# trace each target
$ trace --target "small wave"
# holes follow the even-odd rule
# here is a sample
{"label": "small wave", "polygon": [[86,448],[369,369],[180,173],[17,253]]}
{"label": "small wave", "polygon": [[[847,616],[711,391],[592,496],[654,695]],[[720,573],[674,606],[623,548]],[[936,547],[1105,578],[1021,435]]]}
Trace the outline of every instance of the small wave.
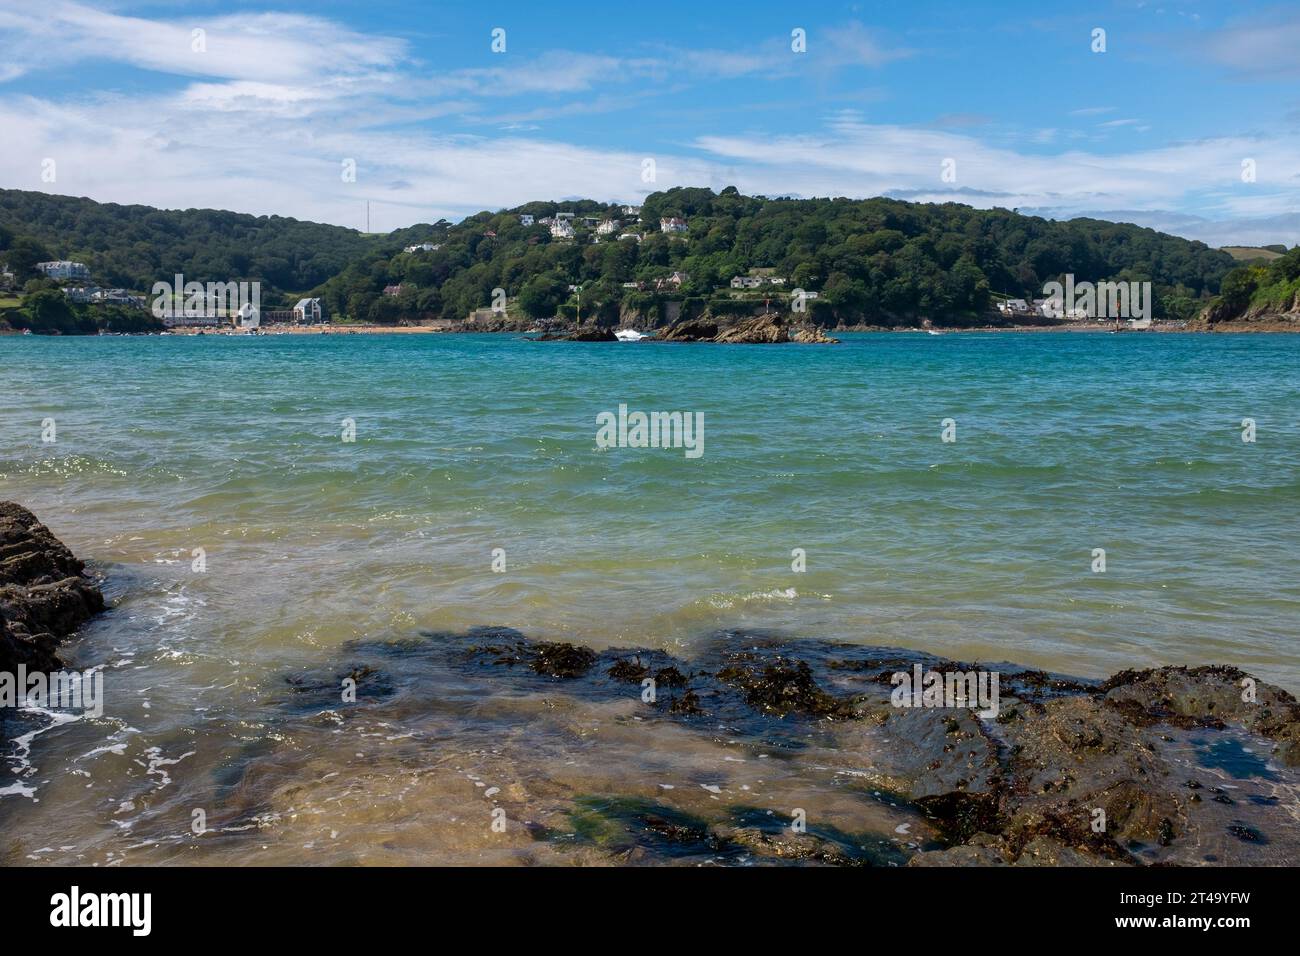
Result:
{"label": "small wave", "polygon": [[32,776],[36,769],[31,762],[30,757],[32,746],[36,737],[56,728],[82,719],[83,714],[49,709],[35,706],[23,706],[18,709],[18,714],[31,715],[41,718],[48,718],[48,722],[14,738],[12,742],[15,748],[15,752],[5,757],[13,764],[10,769],[20,780],[7,787],[0,788],[0,796],[11,795],[20,795],[35,799],[36,789],[22,784],[21,779]]}
{"label": "small wave", "polygon": [[800,595],[794,587],[782,589],[774,589],[763,591],[755,591],[743,594],[735,594],[717,593],[709,596],[706,600],[709,606],[718,609],[731,609],[749,603],[759,603],[775,601],[795,601]]}

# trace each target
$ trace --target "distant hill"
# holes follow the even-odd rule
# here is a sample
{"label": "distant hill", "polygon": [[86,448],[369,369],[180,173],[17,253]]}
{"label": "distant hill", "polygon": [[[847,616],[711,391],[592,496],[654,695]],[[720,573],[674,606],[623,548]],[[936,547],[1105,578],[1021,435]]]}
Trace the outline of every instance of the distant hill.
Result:
{"label": "distant hill", "polygon": [[14,265],[24,270],[32,260],[71,259],[88,263],[97,284],[147,291],[153,282],[181,273],[190,281],[261,280],[264,295],[309,289],[323,283],[353,261],[382,244],[384,237],[367,237],[352,229],[274,216],[257,216],[207,209],[172,211],[137,205],[102,204],[88,199],[0,188],[0,250],[22,238],[17,254],[0,251]]}
{"label": "distant hill", "polygon": [[[677,302],[682,314],[748,312],[766,296],[784,304],[795,287],[819,294],[807,307],[813,321],[827,325],[910,325],[924,317],[949,326],[986,322],[992,296],[1041,297],[1043,284],[1071,272],[1079,282],[1111,279],[1153,282],[1157,316],[1191,319],[1218,290],[1219,279],[1235,264],[1231,256],[1202,244],[1132,225],[1087,219],[1062,222],[957,204],[921,204],[888,199],[771,199],[743,196],[734,189],[677,188],[647,196],[638,214],[598,202],[533,202],[514,209],[476,214],[455,225],[415,226],[401,232],[403,244],[431,241],[437,250],[388,256],[376,249],[318,289],[332,312],[383,323],[414,317],[460,320],[491,305],[496,288],[506,293],[513,322],[577,314],[606,325],[630,319],[649,325],[662,324],[665,304]],[[765,269],[786,281],[743,296],[730,291],[731,279]],[[572,214],[573,238],[557,238],[542,219]],[[683,219],[687,231],[670,235],[660,232],[663,219]],[[607,221],[611,231],[601,236],[596,226]],[[569,289],[580,285],[581,299]]]}
{"label": "distant hill", "polygon": [[[667,314],[744,313],[768,298],[788,308],[790,289],[810,291],[809,318],[823,325],[902,325],[929,317],[938,324],[960,325],[986,321],[993,296],[1041,297],[1043,285],[1071,272],[1077,281],[1152,281],[1158,316],[1187,319],[1202,309],[1234,264],[1232,254],[1138,226],[1091,219],[1053,221],[1001,209],[981,210],[959,204],[921,204],[889,199],[769,199],[701,188],[677,188],[647,196],[638,212],[595,201],[534,202],[509,210],[479,212],[458,223],[419,224],[376,237],[338,226],[209,210],[168,211],[24,191],[0,190],[0,260],[8,259],[22,279],[39,258],[72,258],[87,262],[97,283],[142,290],[177,272],[197,281],[261,280],[264,299],[308,290],[325,298],[330,315],[380,322],[441,318],[456,321],[490,306],[503,289],[511,315],[523,321],[576,314],[608,325],[631,315],[655,325]],[[731,290],[731,279],[763,270],[783,283],[765,282],[759,291]],[[540,220],[571,213],[573,237],[557,236]],[[666,234],[659,227],[662,219],[684,222],[684,231]],[[407,254],[403,248],[424,243],[437,248]]]}

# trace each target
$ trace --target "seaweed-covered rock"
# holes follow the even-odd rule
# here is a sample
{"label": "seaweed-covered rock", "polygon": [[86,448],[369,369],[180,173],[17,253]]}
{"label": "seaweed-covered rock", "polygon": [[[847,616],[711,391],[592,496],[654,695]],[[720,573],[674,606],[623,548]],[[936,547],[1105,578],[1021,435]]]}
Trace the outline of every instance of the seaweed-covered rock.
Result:
{"label": "seaweed-covered rock", "polygon": [[62,666],[56,652],[59,643],[89,618],[104,609],[104,599],[99,589],[84,575],[84,566],[29,510],[11,502],[0,502],[0,671],[11,671],[21,664],[32,670],[56,670]]}
{"label": "seaweed-covered rock", "polygon": [[1300,706],[1292,695],[1283,690],[1256,680],[1237,668],[1220,666],[1168,667],[1150,670],[1124,670],[1113,676],[1103,686],[1107,702],[1149,722],[1161,722],[1184,726],[1220,726],[1225,722],[1232,722],[1276,742],[1278,755],[1288,766],[1300,766]]}
{"label": "seaweed-covered rock", "polygon": [[790,661],[780,658],[755,665],[748,664],[742,656],[738,657],[716,674],[719,681],[740,688],[746,702],[753,708],[781,717],[793,711],[814,716],[845,719],[857,716],[852,703],[829,694],[816,684],[809,664],[803,661]]}
{"label": "seaweed-covered rock", "polygon": [[[691,662],[648,648],[597,651],[565,643],[538,642],[500,628],[396,644],[350,646],[346,673],[376,680],[352,661],[402,656],[410,666],[391,667],[393,695],[366,691],[362,706],[389,707],[391,718],[428,708],[417,674],[437,683],[448,715],[478,716],[492,684],[506,684],[499,709],[554,724],[543,761],[520,778],[533,801],[558,813],[575,792],[600,793],[601,813],[577,814],[574,834],[559,826],[547,841],[603,848],[614,862],[683,861],[913,865],[1293,865],[1300,861],[1300,829],[1295,823],[1300,774],[1282,759],[1294,739],[1295,703],[1287,693],[1225,666],[1124,672],[1103,683],[1001,665],[986,668],[907,651],[790,640],[742,631],[721,632]],[[894,701],[892,676],[918,667],[941,674],[990,670],[1001,676],[996,709]],[[549,768],[579,768],[592,779],[548,782]],[[336,696],[340,670],[336,666],[317,682]],[[807,810],[806,832],[788,825],[796,807]],[[451,704],[457,694],[472,707]]]}

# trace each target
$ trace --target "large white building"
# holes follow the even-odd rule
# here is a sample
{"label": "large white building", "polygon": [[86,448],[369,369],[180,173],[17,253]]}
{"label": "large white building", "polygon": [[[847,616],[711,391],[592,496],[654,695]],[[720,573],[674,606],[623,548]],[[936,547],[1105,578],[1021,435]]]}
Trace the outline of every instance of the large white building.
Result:
{"label": "large white building", "polygon": [[685,220],[677,217],[668,217],[666,218],[661,218],[660,223],[661,232],[670,234],[673,233],[683,233],[687,231],[688,227]]}
{"label": "large white building", "polygon": [[89,277],[90,271],[86,265],[79,262],[63,260],[40,262],[36,264],[36,268],[48,277],[55,279],[80,279]]}
{"label": "large white building", "polygon": [[553,237],[559,239],[570,239],[574,237],[575,231],[569,220],[557,218],[550,226],[550,232]]}
{"label": "large white building", "polygon": [[323,320],[322,304],[320,298],[302,298],[293,307],[294,321],[303,324],[318,323]]}

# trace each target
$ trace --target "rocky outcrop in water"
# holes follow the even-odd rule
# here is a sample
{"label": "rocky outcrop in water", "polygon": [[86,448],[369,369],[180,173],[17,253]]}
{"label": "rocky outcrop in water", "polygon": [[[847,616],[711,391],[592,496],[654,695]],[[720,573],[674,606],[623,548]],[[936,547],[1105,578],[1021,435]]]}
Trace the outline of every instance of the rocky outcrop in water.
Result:
{"label": "rocky outcrop in water", "polygon": [[11,502],[0,501],[0,671],[13,672],[20,663],[30,670],[56,670],[62,666],[55,651],[62,640],[93,615],[104,609],[103,593],[84,575],[84,566],[29,510]]}
{"label": "rocky outcrop in water", "polygon": [[829,344],[837,342],[818,328],[809,324],[795,325],[779,312],[767,312],[755,316],[744,318],[724,328],[714,319],[706,317],[682,320],[664,329],[659,338],[664,341],[695,342],[712,342],[724,344],[775,344],[791,342],[807,344]]}

